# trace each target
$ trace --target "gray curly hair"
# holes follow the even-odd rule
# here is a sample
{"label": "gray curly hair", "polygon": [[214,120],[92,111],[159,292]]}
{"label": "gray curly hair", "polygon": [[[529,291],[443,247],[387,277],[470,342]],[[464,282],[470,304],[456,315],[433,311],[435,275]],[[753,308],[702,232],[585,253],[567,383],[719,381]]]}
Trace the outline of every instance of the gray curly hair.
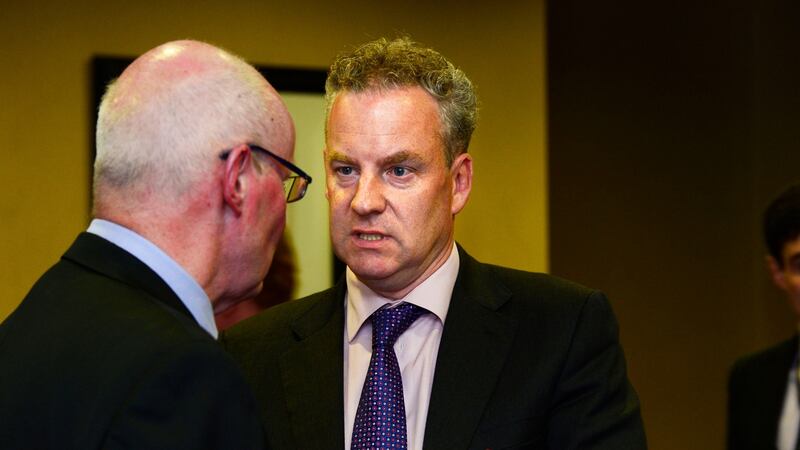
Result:
{"label": "gray curly hair", "polygon": [[352,51],[340,54],[332,64],[326,82],[327,115],[329,116],[334,101],[340,92],[360,92],[372,89],[389,89],[411,86],[420,86],[437,101],[442,125],[442,136],[447,164],[450,165],[457,155],[466,152],[477,121],[477,98],[473,85],[464,73],[435,50],[421,46],[406,36],[389,41],[383,38],[363,44]]}

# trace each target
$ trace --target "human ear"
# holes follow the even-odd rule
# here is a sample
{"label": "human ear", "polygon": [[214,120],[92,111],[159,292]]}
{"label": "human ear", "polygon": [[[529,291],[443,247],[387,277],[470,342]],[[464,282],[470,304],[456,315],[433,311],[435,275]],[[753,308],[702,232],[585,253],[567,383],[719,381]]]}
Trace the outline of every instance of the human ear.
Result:
{"label": "human ear", "polygon": [[770,255],[766,257],[767,264],[769,269],[772,280],[776,287],[782,290],[787,291],[788,287],[786,283],[785,275],[784,271],[776,259]]}
{"label": "human ear", "polygon": [[246,180],[244,176],[250,160],[252,156],[249,148],[245,145],[240,145],[231,150],[226,160],[223,177],[223,196],[224,202],[237,216],[241,215],[247,186]]}
{"label": "human ear", "polygon": [[452,177],[452,192],[451,213],[454,215],[461,211],[466,204],[471,191],[473,172],[471,154],[463,153],[456,157],[451,166],[450,172]]}

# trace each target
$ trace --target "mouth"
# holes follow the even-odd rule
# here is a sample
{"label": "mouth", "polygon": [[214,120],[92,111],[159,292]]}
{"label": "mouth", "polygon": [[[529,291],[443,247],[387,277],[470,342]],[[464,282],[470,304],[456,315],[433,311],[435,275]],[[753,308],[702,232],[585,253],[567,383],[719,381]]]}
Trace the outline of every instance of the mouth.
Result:
{"label": "mouth", "polygon": [[379,241],[385,238],[382,234],[372,233],[357,233],[357,236],[359,240],[370,241]]}

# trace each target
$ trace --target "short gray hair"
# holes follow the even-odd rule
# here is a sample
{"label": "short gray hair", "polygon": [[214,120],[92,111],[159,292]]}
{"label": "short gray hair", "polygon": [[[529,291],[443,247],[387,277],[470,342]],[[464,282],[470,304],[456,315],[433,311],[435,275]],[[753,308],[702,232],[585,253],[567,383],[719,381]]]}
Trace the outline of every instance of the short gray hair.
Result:
{"label": "short gray hair", "polygon": [[182,43],[168,43],[149,52],[136,61],[116,80],[109,85],[100,105],[96,132],[97,152],[94,169],[95,199],[100,196],[105,187],[127,192],[140,189],[170,198],[175,198],[190,190],[196,181],[207,175],[217,161],[215,153],[224,150],[223,146],[260,140],[268,116],[267,105],[263,93],[267,83],[254,68],[236,56],[206,44],[189,41],[189,45],[198,46],[214,60],[201,70],[188,70],[179,76],[159,72],[172,70],[162,68],[153,53]]}
{"label": "short gray hair", "polygon": [[383,38],[363,44],[352,51],[339,55],[332,64],[326,82],[326,98],[328,116],[338,94],[343,91],[360,92],[372,89],[388,89],[411,86],[420,86],[437,101],[442,125],[442,137],[445,149],[445,156],[448,166],[460,154],[466,152],[477,121],[477,97],[472,83],[463,72],[435,50],[421,46],[407,37],[390,40]]}

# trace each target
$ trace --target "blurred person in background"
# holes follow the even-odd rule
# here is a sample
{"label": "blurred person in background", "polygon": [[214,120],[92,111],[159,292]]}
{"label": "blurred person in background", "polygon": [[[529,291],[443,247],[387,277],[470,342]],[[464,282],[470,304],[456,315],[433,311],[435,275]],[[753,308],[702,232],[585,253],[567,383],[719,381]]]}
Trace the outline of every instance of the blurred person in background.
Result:
{"label": "blurred person in background", "polygon": [[[728,450],[749,450],[764,449],[795,450],[800,444],[798,433],[800,422],[800,413],[798,389],[798,337],[797,333],[783,342],[753,354],[742,357],[734,365],[730,373],[729,384],[727,438]],[[794,184],[783,191],[770,204],[763,215],[763,233],[767,250],[766,263],[775,286],[785,294],[791,312],[796,318],[800,318],[800,184]]]}

